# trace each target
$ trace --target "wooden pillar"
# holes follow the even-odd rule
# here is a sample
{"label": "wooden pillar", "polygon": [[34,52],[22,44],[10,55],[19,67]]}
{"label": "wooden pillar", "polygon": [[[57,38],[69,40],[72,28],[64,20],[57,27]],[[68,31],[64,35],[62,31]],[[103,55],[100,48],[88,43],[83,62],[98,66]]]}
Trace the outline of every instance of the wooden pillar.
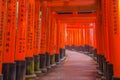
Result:
{"label": "wooden pillar", "polygon": [[1,0],[0,3],[0,80],[3,80],[2,70],[2,66],[3,60],[2,61],[3,55],[4,43],[4,39],[5,25],[5,20],[6,14],[5,16],[6,12],[6,0],[2,1],[4,0]]}
{"label": "wooden pillar", "polygon": [[120,21],[119,16],[119,5],[120,1],[118,0],[110,0],[109,2],[110,14],[109,12],[110,15],[108,16],[112,16],[108,19],[110,20],[109,25],[110,23],[109,27],[108,31],[109,30],[108,34],[109,32],[109,38],[110,42],[109,43],[110,47],[112,50],[110,52],[110,56],[112,59],[113,66],[114,78],[113,80],[120,80],[120,71],[119,73],[120,69],[119,66],[120,68],[120,62],[119,64],[120,60],[119,50],[120,44],[119,40],[120,40],[119,25],[120,22],[118,21]]}
{"label": "wooden pillar", "polygon": [[35,51],[34,46],[34,21],[35,17],[34,19],[35,15],[34,17],[35,13],[35,0],[28,0],[27,5],[27,12],[28,10],[27,15],[27,31],[26,38],[27,36],[26,43],[26,48],[27,46],[26,51],[26,76],[27,74],[26,79],[28,79],[32,78],[36,76],[34,73],[34,49]]}
{"label": "wooden pillar", "polygon": [[82,51],[84,51],[85,39],[85,30],[83,25],[81,25],[81,34],[80,32],[81,36],[81,43]]}
{"label": "wooden pillar", "polygon": [[40,67],[42,71],[42,72],[46,72],[47,71],[46,64],[46,37],[47,33],[46,35],[47,32],[46,31],[47,29],[46,24],[47,26],[46,21],[47,17],[46,19],[47,13],[47,1],[43,1],[41,4],[42,16],[42,21],[41,25],[42,23],[41,28],[41,45],[40,49],[41,47],[40,51],[41,49],[40,58]]}
{"label": "wooden pillar", "polygon": [[88,24],[85,24],[85,44],[84,48],[85,46],[85,51],[89,52],[90,40],[90,33]]}
{"label": "wooden pillar", "polygon": [[67,46],[70,46],[70,29],[69,31],[67,27]]}
{"label": "wooden pillar", "polygon": [[57,39],[58,34],[57,34],[59,31],[57,23],[57,19],[54,24],[54,30],[53,31],[54,37],[52,38],[54,38],[53,42],[54,40],[53,45],[54,43],[53,47],[55,58],[56,65],[57,64],[61,63],[60,62],[60,56],[58,50],[57,52],[57,48],[58,44],[57,46],[58,41],[58,37]]}
{"label": "wooden pillar", "polygon": [[59,44],[60,56],[61,61],[63,61],[65,57],[65,24],[60,24],[59,27],[59,40],[60,38]]}
{"label": "wooden pillar", "polygon": [[53,68],[55,65],[55,40],[54,40],[56,32],[55,34],[55,26],[56,28],[55,23],[56,25],[54,15],[56,13],[52,12],[51,13],[50,18],[50,22],[49,27],[50,25],[50,30],[49,34],[50,34],[49,42],[49,46],[50,58],[50,64]]}
{"label": "wooden pillar", "polygon": [[93,40],[94,38],[93,46],[95,50],[97,48],[96,37],[96,23],[94,23],[93,30]]}
{"label": "wooden pillar", "polygon": [[15,76],[16,72],[15,74],[16,70],[16,65],[14,61],[15,59],[14,54],[15,56],[15,44],[16,30],[16,24],[17,26],[16,21],[16,6],[17,0],[4,0],[4,4],[6,7],[5,11],[4,11],[5,13],[5,17],[6,15],[5,20],[5,24],[4,22],[5,26],[5,30],[4,35],[5,33],[4,38],[4,45],[3,60],[3,64],[2,73],[4,74],[3,77],[4,80],[16,80]]}
{"label": "wooden pillar", "polygon": [[25,65],[26,65],[25,62],[26,46],[26,36],[27,22],[27,1],[25,0],[18,0],[18,5],[17,3],[18,7],[18,17],[17,21],[18,25],[17,23],[16,39],[16,46],[15,50],[16,48],[15,52],[16,51],[15,55],[16,67],[16,80],[21,80],[25,79],[25,75],[24,77],[26,68]]}
{"label": "wooden pillar", "polygon": [[78,47],[78,29],[77,27],[75,31],[76,31],[75,35],[76,33],[76,47]]}
{"label": "wooden pillar", "polygon": [[74,33],[76,33],[73,27],[73,46],[76,46],[76,34]]}
{"label": "wooden pillar", "polygon": [[103,48],[104,52],[103,53],[105,54],[101,54],[104,56],[102,56],[103,70],[102,70],[104,74],[104,76],[105,76],[107,80],[112,80],[113,72],[113,65],[111,59],[112,59],[112,55],[110,58],[112,48],[109,46],[112,44],[108,44],[112,41],[111,40],[109,36],[109,30],[108,29],[110,28],[111,24],[109,24],[109,18],[110,20],[109,13],[110,13],[109,10],[110,9],[109,6],[109,0],[102,0],[101,4],[102,12],[102,29],[101,29],[103,37],[105,37],[103,39],[104,41],[103,46],[104,50]]}
{"label": "wooden pillar", "polygon": [[78,39],[79,41],[78,42],[80,51],[84,50],[83,49],[83,47],[82,44],[83,46],[82,42],[83,44],[82,39],[83,39],[82,36],[82,31],[81,24],[78,32],[79,36]]}
{"label": "wooden pillar", "polygon": [[59,34],[57,38],[57,40],[59,40],[57,43],[58,47],[57,45],[57,53],[59,50],[60,56],[60,58],[62,62],[65,58],[65,24],[62,24],[59,20],[58,23],[57,30],[59,30],[58,33]]}
{"label": "wooden pillar", "polygon": [[83,46],[83,48],[86,43],[85,32],[85,27],[86,26],[82,25],[82,40],[83,44],[82,42]]}
{"label": "wooden pillar", "polygon": [[51,58],[50,55],[50,48],[49,50],[50,46],[49,48],[51,38],[50,35],[51,37],[50,33],[51,23],[52,25],[51,19],[51,15],[52,17],[51,12],[51,8],[49,7],[47,7],[46,16],[46,66],[49,70],[51,68],[50,59]]}
{"label": "wooden pillar", "polygon": [[56,38],[57,42],[56,43],[57,47],[56,45],[56,55],[55,53],[56,57],[56,62],[59,63],[60,61],[60,50],[59,52],[60,48],[60,35],[59,37],[60,33],[60,23],[61,22],[57,21],[56,32],[57,30],[56,35],[57,33]]}
{"label": "wooden pillar", "polygon": [[40,54],[39,56],[40,52],[39,53],[40,49],[39,46],[40,48],[40,36],[41,38],[40,34],[41,30],[40,32],[40,24],[41,26],[40,19],[40,15],[41,17],[40,13],[40,9],[41,5],[39,0],[35,0],[35,9],[34,22],[34,42],[32,43],[34,43],[33,47],[34,49],[33,53],[34,57],[34,66],[35,64],[34,70],[38,77],[41,72],[40,69]]}

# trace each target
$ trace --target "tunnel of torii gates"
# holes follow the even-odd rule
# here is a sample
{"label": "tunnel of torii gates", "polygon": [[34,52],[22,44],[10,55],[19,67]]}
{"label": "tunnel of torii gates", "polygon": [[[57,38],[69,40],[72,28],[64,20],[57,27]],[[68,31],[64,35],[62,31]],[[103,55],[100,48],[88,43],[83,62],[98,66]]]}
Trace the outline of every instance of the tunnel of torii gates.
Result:
{"label": "tunnel of torii gates", "polygon": [[[71,49],[75,49],[81,51],[89,52],[90,54],[94,54],[95,58],[96,56],[100,71],[106,76],[107,80],[120,80],[120,53],[119,55],[120,49],[120,39],[119,24],[120,16],[119,18],[120,11],[119,6],[120,0],[92,0],[85,3],[81,3],[82,0],[76,0],[76,2],[74,2],[67,0],[63,2],[65,3],[57,3],[57,0],[56,3],[51,3],[55,1],[53,0],[45,1],[41,0],[0,0],[0,80],[25,80],[25,78],[28,80],[36,76],[39,76],[39,73],[44,72],[45,72],[50,68],[54,66],[64,60],[66,56],[65,51],[66,48]],[[89,12],[77,12],[82,9],[78,7],[74,7],[72,6],[79,5],[91,5],[92,2],[96,2],[96,6],[92,6],[92,7],[87,6],[87,8],[81,8],[83,9],[92,8],[87,10],[91,11]],[[61,8],[54,6],[66,6]],[[87,0],[83,0],[83,2],[85,1]]]}

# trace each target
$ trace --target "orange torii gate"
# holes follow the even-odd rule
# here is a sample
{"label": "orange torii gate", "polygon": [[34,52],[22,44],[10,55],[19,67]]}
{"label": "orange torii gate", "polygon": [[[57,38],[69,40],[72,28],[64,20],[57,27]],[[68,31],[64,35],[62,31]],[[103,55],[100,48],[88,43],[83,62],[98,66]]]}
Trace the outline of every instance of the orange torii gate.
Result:
{"label": "orange torii gate", "polygon": [[[94,47],[94,44],[95,44],[95,36],[93,35],[95,33],[94,27],[95,27],[94,23],[88,24],[86,27],[85,26],[81,26],[84,25],[84,23],[83,24],[76,24],[76,26],[72,25],[71,26],[69,25],[67,26],[68,29],[67,30],[69,31],[73,31],[73,33],[76,33],[73,35],[75,38],[73,38],[74,39],[74,44],[75,46],[80,46],[83,45],[84,46],[86,44],[90,46]],[[83,29],[85,29],[85,31],[82,31]],[[70,39],[68,39],[68,43]],[[83,34],[84,34],[84,37],[83,37]],[[78,42],[80,41],[81,43]],[[85,33],[82,33],[85,32]],[[70,33],[67,33],[70,34]],[[89,27],[89,26],[91,26]],[[79,32],[81,32],[79,33]],[[81,38],[83,38],[81,39]],[[80,26],[79,25],[80,25]],[[77,26],[77,27],[76,27]],[[72,35],[72,34],[71,34]],[[70,36],[69,37],[70,37]],[[72,37],[71,37],[72,38]],[[80,39],[80,40],[79,39]],[[78,43],[79,43],[79,44]],[[83,44],[84,43],[84,44]]]}
{"label": "orange torii gate", "polygon": [[73,42],[73,32],[72,31],[74,30],[70,29],[67,28],[67,44],[68,46],[72,46]]}
{"label": "orange torii gate", "polygon": [[[98,62],[100,67],[99,69],[103,72],[106,79],[111,80],[114,78],[114,80],[119,80],[120,78],[120,68],[119,61],[120,63],[119,50],[120,40],[119,25],[119,11],[120,13],[119,5],[120,1],[118,0],[99,0],[98,10],[96,10],[96,12],[84,14],[80,14],[77,11],[79,7],[73,7],[75,8],[73,11],[71,7],[77,5],[87,5],[88,3],[94,6],[95,5],[95,1],[89,1],[85,3],[84,2],[80,3],[82,1],[73,2],[72,4],[72,1],[60,2],[51,3],[50,0],[49,1],[45,0],[46,1],[40,0],[1,0],[0,3],[0,80],[1,80],[3,75],[3,79],[8,80],[20,80],[25,79],[25,75],[26,73],[28,79],[32,74],[35,78],[35,73],[36,73],[45,72],[50,68],[61,61],[65,56],[65,45],[77,47],[77,50],[85,51],[95,53],[97,53]],[[71,14],[60,14],[59,16],[59,10],[63,11],[67,10],[66,5],[69,5],[71,9],[69,9]],[[41,16],[42,20],[39,20]],[[61,7],[56,7],[59,5]],[[61,6],[65,5],[64,7]],[[42,13],[42,15],[39,14]],[[64,8],[66,9],[61,9]]]}
{"label": "orange torii gate", "polygon": [[72,34],[72,30],[74,34],[75,32],[74,37],[77,37],[75,38],[76,40],[77,41],[73,40],[75,41],[74,45],[77,46],[81,45],[80,41],[81,43],[81,35],[80,30],[81,32],[81,27],[79,27],[79,24],[75,26],[78,26],[76,27],[72,25],[68,25],[67,28],[67,41],[69,44],[66,45],[72,45],[70,42],[72,37],[71,38]]}
{"label": "orange torii gate", "polygon": [[[57,19],[61,21],[62,24],[69,24],[67,25],[72,24],[71,26],[74,30],[74,27],[72,27],[73,23],[80,23],[78,24],[74,24],[77,25],[81,25],[82,26],[81,31],[82,29],[81,33],[82,31],[82,36],[83,38],[81,42],[83,42],[83,47],[87,42],[88,46],[89,44],[93,45],[91,46],[94,47],[96,43],[96,39],[95,35],[93,35],[95,32],[95,19],[96,21],[95,14],[97,13],[93,13],[89,14],[89,18],[88,15],[83,14],[77,15],[79,14],[68,14],[70,15],[62,14],[58,15],[58,14],[55,15]],[[86,27],[84,27],[85,25],[83,24],[85,24],[88,23],[87,27],[88,25],[89,28],[89,25],[94,25],[92,30],[91,28],[90,30]],[[90,39],[90,37],[93,38],[92,40],[94,40],[94,42],[91,42]],[[91,34],[89,38],[89,36],[90,32],[91,32]],[[62,17],[59,16],[64,16],[64,18]],[[84,16],[84,18],[81,17]],[[74,36],[74,37],[78,38],[75,36]],[[78,42],[76,41],[75,41],[76,43]],[[89,31],[86,30],[88,29]],[[73,39],[76,40],[78,39]],[[88,36],[87,34],[88,32]],[[78,17],[75,17],[76,16]]]}

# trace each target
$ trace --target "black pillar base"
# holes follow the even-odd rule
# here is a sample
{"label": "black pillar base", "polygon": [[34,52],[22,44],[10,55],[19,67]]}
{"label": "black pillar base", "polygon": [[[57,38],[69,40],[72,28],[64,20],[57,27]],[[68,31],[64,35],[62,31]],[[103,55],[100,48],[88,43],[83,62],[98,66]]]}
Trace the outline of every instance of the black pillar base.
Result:
{"label": "black pillar base", "polygon": [[50,53],[48,52],[46,52],[46,66],[48,70],[51,68],[50,61]]}
{"label": "black pillar base", "polygon": [[105,80],[114,80],[112,79],[113,75],[113,65],[108,62],[107,62],[106,58],[102,55],[97,54],[97,61],[99,65],[99,69],[102,73],[101,76],[103,76],[107,79]]}
{"label": "black pillar base", "polygon": [[94,49],[93,52],[93,58],[96,62],[97,60],[97,49]]}
{"label": "black pillar base", "polygon": [[102,68],[103,66],[103,70],[101,71],[103,71],[103,75],[106,76],[107,69],[107,65],[106,58],[103,56],[102,60],[103,64]]}
{"label": "black pillar base", "polygon": [[112,80],[113,74],[113,65],[109,63],[107,63],[107,75],[106,76],[107,80]]}
{"label": "black pillar base", "polygon": [[66,55],[66,49],[63,49],[63,57],[67,56]]}
{"label": "black pillar base", "polygon": [[63,50],[64,49],[60,48],[60,59],[64,58],[63,57]]}
{"label": "black pillar base", "polygon": [[82,46],[78,46],[78,51],[83,51]]}
{"label": "black pillar base", "polygon": [[103,72],[103,56],[102,55],[98,55],[98,62],[100,71]]}
{"label": "black pillar base", "polygon": [[60,62],[60,54],[55,54],[55,61],[58,65]]}
{"label": "black pillar base", "polygon": [[25,80],[26,68],[26,62],[24,61],[16,61],[16,80]]}
{"label": "black pillar base", "polygon": [[26,60],[26,80],[33,80],[37,77],[36,76],[34,72],[34,58],[32,57],[27,57]]}
{"label": "black pillar base", "polygon": [[85,52],[89,52],[89,46],[88,45],[84,45],[84,50]]}
{"label": "black pillar base", "polygon": [[96,56],[97,58],[97,62],[99,66],[99,59],[100,57],[98,53]]}
{"label": "black pillar base", "polygon": [[36,71],[40,71],[40,56],[38,55],[34,55],[34,69],[35,73]]}
{"label": "black pillar base", "polygon": [[66,45],[65,48],[68,49],[69,49],[69,45]]}
{"label": "black pillar base", "polygon": [[5,74],[3,76],[3,80],[16,80],[16,64],[14,63],[3,63],[2,68],[2,74]]}
{"label": "black pillar base", "polygon": [[47,72],[46,61],[46,54],[42,54],[38,55],[40,56],[40,68],[43,73],[46,73]]}
{"label": "black pillar base", "polygon": [[64,48],[60,48],[60,59],[64,58],[66,56],[65,51],[65,49]]}
{"label": "black pillar base", "polygon": [[94,49],[94,56],[97,57],[97,49]]}
{"label": "black pillar base", "polygon": [[34,74],[34,58],[32,57],[27,57],[26,60],[26,75],[29,75]]}
{"label": "black pillar base", "polygon": [[113,80],[120,80],[120,78],[113,78]]}
{"label": "black pillar base", "polygon": [[56,65],[55,60],[55,55],[50,55],[50,64],[53,69]]}
{"label": "black pillar base", "polygon": [[0,75],[0,80],[3,80],[3,75]]}
{"label": "black pillar base", "polygon": [[42,73],[40,69],[40,56],[38,55],[34,55],[34,69],[35,73],[38,77],[41,76],[41,72]]}
{"label": "black pillar base", "polygon": [[98,54],[97,55],[97,59],[98,67],[97,67],[99,71],[98,74],[101,76],[103,76],[103,62],[102,55]]}

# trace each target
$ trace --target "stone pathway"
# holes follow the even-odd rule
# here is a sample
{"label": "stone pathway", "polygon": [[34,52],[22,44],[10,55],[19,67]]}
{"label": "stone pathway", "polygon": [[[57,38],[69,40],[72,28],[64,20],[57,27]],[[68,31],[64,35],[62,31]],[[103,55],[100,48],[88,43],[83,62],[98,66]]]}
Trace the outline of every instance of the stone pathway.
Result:
{"label": "stone pathway", "polygon": [[90,57],[84,54],[73,51],[66,50],[67,55],[67,59],[66,60],[63,64],[59,65],[53,70],[45,75],[39,78],[41,79],[38,80],[96,80],[97,71],[96,66],[96,62]]}

